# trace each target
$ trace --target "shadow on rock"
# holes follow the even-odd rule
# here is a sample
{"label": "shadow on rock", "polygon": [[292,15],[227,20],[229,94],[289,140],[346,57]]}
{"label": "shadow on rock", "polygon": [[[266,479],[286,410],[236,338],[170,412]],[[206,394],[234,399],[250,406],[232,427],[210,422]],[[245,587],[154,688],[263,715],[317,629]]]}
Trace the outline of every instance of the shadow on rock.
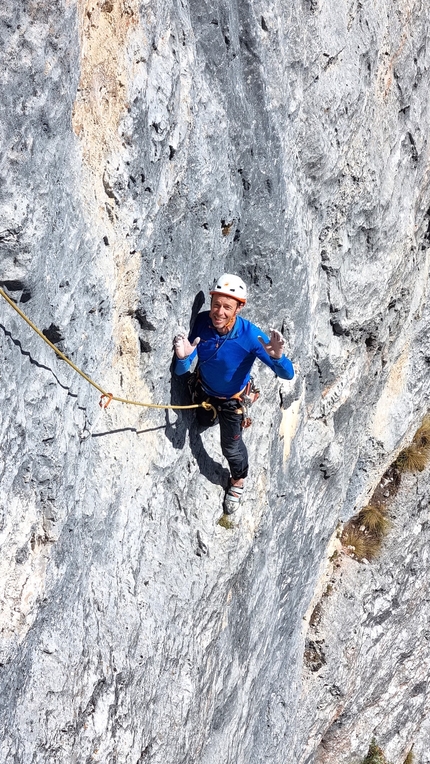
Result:
{"label": "shadow on rock", "polygon": [[[212,483],[226,488],[229,480],[229,471],[207,453],[202,441],[201,434],[207,428],[201,427],[197,421],[195,410],[186,410],[180,412],[175,422],[171,422],[171,412],[167,409],[166,416],[165,434],[175,449],[182,450],[186,441],[187,431],[189,435],[189,442],[191,451],[203,476]],[[172,374],[171,391],[171,400],[180,405],[189,405],[191,401],[187,383],[192,374],[188,373],[178,378]]]}
{"label": "shadow on rock", "polygon": [[72,392],[67,384],[62,383],[52,368],[36,360],[29,351],[25,350],[22,345],[20,340],[14,338],[10,331],[5,328],[2,323],[0,325],[0,329],[4,334],[6,338],[10,339],[13,344],[18,348],[22,356],[28,358],[30,363],[40,369],[46,370],[50,373],[61,388],[65,390],[70,397],[77,398],[77,394]]}
{"label": "shadow on rock", "polygon": [[165,425],[155,426],[155,427],[138,430],[137,428],[129,426],[112,430],[108,430],[100,432],[95,432],[91,433],[91,437],[94,438],[111,435],[127,432],[131,432],[137,435],[139,435],[160,430],[165,429]]}

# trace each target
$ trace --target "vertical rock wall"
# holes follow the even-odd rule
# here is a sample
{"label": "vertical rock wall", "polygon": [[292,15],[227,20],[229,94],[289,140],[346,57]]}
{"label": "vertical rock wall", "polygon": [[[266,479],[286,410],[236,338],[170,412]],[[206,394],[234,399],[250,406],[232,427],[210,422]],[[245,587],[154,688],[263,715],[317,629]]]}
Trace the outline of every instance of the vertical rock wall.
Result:
{"label": "vertical rock wall", "polygon": [[[17,3],[7,0],[0,11],[2,68],[0,225],[1,284],[41,329],[79,366],[106,389],[124,397],[153,402],[186,402],[185,390],[170,374],[172,334],[201,308],[212,280],[223,271],[237,271],[251,287],[246,316],[266,330],[273,323],[284,331],[297,372],[295,382],[281,385],[265,368],[258,369],[262,394],[247,438],[252,467],[242,511],[231,529],[218,525],[226,476],[216,430],[198,435],[191,412],[166,412],[113,404],[102,414],[97,392],[55,356],[3,300],[0,306],[0,426],[2,450],[0,497],[1,648],[0,673],[1,762],[220,763],[349,762],[364,756],[373,733],[385,743],[393,764],[402,764],[413,742],[426,762],[424,657],[421,612],[425,612],[427,479],[404,484],[397,533],[379,564],[364,568],[348,559],[324,628],[326,667],[312,677],[303,662],[311,610],[325,583],[323,572],[338,525],[361,507],[427,410],[429,349],[427,296],[430,193],[428,187],[428,11],[420,0],[328,2],[324,0],[207,2],[148,0],[33,0]],[[407,655],[404,674],[389,655]],[[349,649],[367,655],[353,664],[344,650]],[[378,630],[379,607],[384,614],[385,639]]]}

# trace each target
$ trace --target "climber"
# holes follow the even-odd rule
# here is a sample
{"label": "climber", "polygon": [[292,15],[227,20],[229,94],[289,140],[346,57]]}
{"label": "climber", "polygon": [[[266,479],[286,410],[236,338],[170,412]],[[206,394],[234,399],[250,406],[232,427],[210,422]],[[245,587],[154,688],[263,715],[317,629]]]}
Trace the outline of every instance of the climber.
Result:
{"label": "climber", "polygon": [[249,402],[249,397],[245,398],[245,392],[249,395],[251,384],[251,367],[257,357],[273,370],[277,376],[289,380],[295,375],[291,361],[283,355],[285,341],[280,332],[272,329],[269,338],[254,325],[239,315],[247,300],[246,285],[237,275],[225,274],[218,279],[210,292],[211,298],[210,310],[200,313],[188,338],[183,330],[174,337],[174,348],[176,356],[174,370],[177,375],[182,375],[189,371],[193,360],[197,354],[198,362],[196,373],[197,380],[193,390],[193,401],[199,404],[206,399],[219,414],[215,420],[213,411],[202,408],[197,409],[197,415],[200,426],[207,427],[219,421],[222,451],[229,464],[230,478],[223,505],[225,514],[230,514],[239,507],[244,488],[244,480],[248,473],[248,459],[247,450],[242,438],[242,429],[245,423],[243,415],[245,402]]}

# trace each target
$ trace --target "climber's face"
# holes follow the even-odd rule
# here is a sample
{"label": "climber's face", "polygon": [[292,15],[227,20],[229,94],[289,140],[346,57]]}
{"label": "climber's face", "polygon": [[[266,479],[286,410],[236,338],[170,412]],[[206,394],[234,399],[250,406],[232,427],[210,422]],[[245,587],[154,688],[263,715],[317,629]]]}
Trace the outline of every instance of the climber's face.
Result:
{"label": "climber's face", "polygon": [[227,333],[232,327],[236,319],[236,316],[243,306],[238,301],[233,298],[222,295],[212,295],[210,317],[215,328],[220,333]]}

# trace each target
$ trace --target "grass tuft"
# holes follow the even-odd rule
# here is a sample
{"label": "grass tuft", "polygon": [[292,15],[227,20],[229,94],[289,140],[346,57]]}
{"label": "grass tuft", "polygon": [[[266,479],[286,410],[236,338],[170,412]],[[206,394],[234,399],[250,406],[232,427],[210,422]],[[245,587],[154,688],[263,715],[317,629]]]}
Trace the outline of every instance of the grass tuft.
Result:
{"label": "grass tuft", "polygon": [[[342,531],[340,537],[341,543],[344,549],[360,561],[366,560],[370,561],[377,556],[381,548],[384,536],[388,533],[390,526],[386,505],[397,494],[401,480],[401,474],[405,472],[422,472],[430,463],[430,411],[424,418],[413,438],[411,444],[400,452],[396,459],[384,474],[376,488],[368,505],[363,508],[347,522]],[[333,554],[331,562],[336,558]]]}
{"label": "grass tuft", "polygon": [[357,522],[358,526],[364,526],[365,530],[378,536],[385,536],[390,528],[390,523],[386,515],[382,509],[371,504],[370,504],[361,509],[358,515]]}
{"label": "grass tuft", "polygon": [[401,451],[394,463],[395,467],[401,472],[422,472],[428,464],[429,459],[429,455],[426,450],[418,448],[413,442],[411,445]]}
{"label": "grass tuft", "polygon": [[404,762],[404,764],[413,764],[414,762],[414,755],[412,749],[411,750],[408,754]]}
{"label": "grass tuft", "polygon": [[420,427],[415,434],[413,441],[418,447],[423,448],[430,451],[430,414],[427,414],[424,418],[422,423]]}
{"label": "grass tuft", "polygon": [[388,764],[384,754],[381,748],[377,745],[375,740],[372,740],[367,755],[361,764]]}
{"label": "grass tuft", "polygon": [[232,530],[236,527],[233,521],[228,515],[224,514],[223,514],[218,521],[218,525],[222,527],[227,530]]}
{"label": "grass tuft", "polygon": [[375,558],[381,549],[382,541],[382,536],[362,530],[356,523],[356,519],[353,519],[345,525],[341,538],[342,545],[354,555],[357,560],[362,561],[365,559],[370,561]]}
{"label": "grass tuft", "polygon": [[410,445],[401,451],[394,463],[394,467],[401,472],[421,472],[426,468],[430,461],[430,416],[428,413],[424,418],[422,424],[416,432]]}

